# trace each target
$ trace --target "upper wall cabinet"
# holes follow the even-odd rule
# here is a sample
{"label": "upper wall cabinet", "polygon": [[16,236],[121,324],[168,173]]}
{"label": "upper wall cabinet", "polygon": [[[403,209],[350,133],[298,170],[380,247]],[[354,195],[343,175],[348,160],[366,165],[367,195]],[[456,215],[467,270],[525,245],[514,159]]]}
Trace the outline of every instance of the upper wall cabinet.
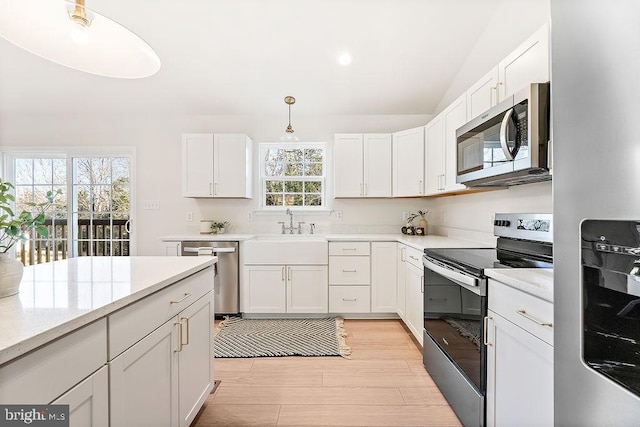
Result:
{"label": "upper wall cabinet", "polygon": [[334,197],[338,198],[383,197],[390,197],[392,193],[392,164],[391,159],[392,151],[391,134],[335,134],[334,139]]}
{"label": "upper wall cabinet", "polygon": [[481,79],[469,88],[466,93],[467,111],[467,120],[472,120],[510,95],[522,89],[527,85],[533,82],[545,82],[550,80],[549,45],[549,25],[544,25]]}
{"label": "upper wall cabinet", "polygon": [[442,113],[431,120],[425,127],[425,194],[434,194],[444,190],[445,149],[444,140],[444,129],[443,116]]}
{"label": "upper wall cabinet", "polygon": [[399,132],[393,133],[393,197],[403,197],[420,196],[424,195],[424,153],[425,149],[424,140],[424,127],[420,127]]}
{"label": "upper wall cabinet", "polygon": [[183,134],[182,139],[182,192],[184,197],[252,198],[252,141],[246,134]]}

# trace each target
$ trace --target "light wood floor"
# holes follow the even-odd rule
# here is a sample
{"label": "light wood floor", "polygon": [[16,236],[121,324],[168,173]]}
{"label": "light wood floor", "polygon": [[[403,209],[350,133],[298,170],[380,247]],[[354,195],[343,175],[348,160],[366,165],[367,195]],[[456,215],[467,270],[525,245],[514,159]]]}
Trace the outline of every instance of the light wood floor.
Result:
{"label": "light wood floor", "polygon": [[351,360],[340,357],[288,357],[241,359],[215,359],[215,378],[222,381],[216,392],[209,397],[193,426],[199,427],[222,426],[404,426],[461,426],[460,422],[423,367],[421,352],[398,320],[345,320],[347,343],[352,349]]}

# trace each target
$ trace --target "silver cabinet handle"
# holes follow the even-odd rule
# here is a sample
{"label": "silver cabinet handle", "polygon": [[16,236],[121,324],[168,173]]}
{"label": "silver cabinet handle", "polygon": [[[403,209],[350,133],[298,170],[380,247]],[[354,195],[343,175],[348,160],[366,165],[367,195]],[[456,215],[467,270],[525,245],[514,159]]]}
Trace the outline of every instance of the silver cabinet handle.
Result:
{"label": "silver cabinet handle", "polygon": [[489,316],[485,316],[483,320],[483,327],[484,335],[483,344],[486,346],[493,346],[493,343],[488,341],[488,322],[490,318]]}
{"label": "silver cabinet handle", "polygon": [[409,259],[410,258],[416,261],[419,261],[419,258],[415,257],[411,255],[409,255]]}
{"label": "silver cabinet handle", "polygon": [[342,248],[343,251],[355,251],[358,249],[356,248]]}
{"label": "silver cabinet handle", "polygon": [[288,267],[287,278],[288,276],[288,281],[291,282],[292,278],[291,271],[291,267]]}
{"label": "silver cabinet handle", "polygon": [[366,182],[364,185],[364,194],[362,195],[367,196],[368,188],[368,186]]}
{"label": "silver cabinet handle", "polygon": [[364,196],[364,189],[363,191],[364,184],[362,183],[360,183],[360,196]]}
{"label": "silver cabinet handle", "polygon": [[179,346],[177,350],[175,348],[173,351],[174,353],[181,352],[183,347],[182,339],[183,335],[182,324],[181,322],[173,322],[174,326],[179,326]]}
{"label": "silver cabinet handle", "polygon": [[357,301],[357,298],[342,298],[343,301],[348,301],[353,302]]}
{"label": "silver cabinet handle", "polygon": [[423,194],[423,181],[421,180],[418,181],[419,187],[419,194]]}
{"label": "silver cabinet handle", "polygon": [[514,108],[510,108],[506,113],[503,118],[500,129],[500,141],[501,147],[504,153],[507,160],[512,160],[515,158],[509,149],[507,142],[507,129],[508,123],[512,116],[514,112]]}
{"label": "silver cabinet handle", "polygon": [[180,303],[188,298],[193,294],[186,292],[185,291],[183,298],[180,299],[176,301],[177,300],[172,300],[171,299],[170,304],[175,304]]}
{"label": "silver cabinet handle", "polygon": [[286,277],[285,279],[285,268],[283,265],[282,270],[282,281],[285,281]]}
{"label": "silver cabinet handle", "polygon": [[358,271],[356,270],[344,270],[343,268],[342,272],[345,273],[355,273]]}
{"label": "silver cabinet handle", "polygon": [[[492,107],[498,103],[498,83],[496,83],[496,85],[490,87],[490,94],[489,92],[490,100],[490,107]],[[495,104],[494,101],[494,92],[492,91],[495,91]]]}
{"label": "silver cabinet handle", "polygon": [[214,195],[217,195],[218,193],[218,185],[217,181],[214,185]]}
{"label": "silver cabinet handle", "polygon": [[525,309],[519,309],[521,310],[516,310],[517,313],[531,321],[541,326],[552,327],[554,323],[550,322],[546,322],[539,320],[527,313]]}

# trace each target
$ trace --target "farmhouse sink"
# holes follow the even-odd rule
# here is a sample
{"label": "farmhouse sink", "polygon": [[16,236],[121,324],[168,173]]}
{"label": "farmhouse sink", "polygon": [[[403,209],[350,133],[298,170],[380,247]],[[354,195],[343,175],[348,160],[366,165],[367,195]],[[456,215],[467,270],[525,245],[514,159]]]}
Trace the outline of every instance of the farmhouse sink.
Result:
{"label": "farmhouse sink", "polygon": [[242,250],[243,264],[295,264],[318,265],[326,265],[328,261],[328,243],[325,237],[320,235],[259,235],[252,239],[245,242]]}

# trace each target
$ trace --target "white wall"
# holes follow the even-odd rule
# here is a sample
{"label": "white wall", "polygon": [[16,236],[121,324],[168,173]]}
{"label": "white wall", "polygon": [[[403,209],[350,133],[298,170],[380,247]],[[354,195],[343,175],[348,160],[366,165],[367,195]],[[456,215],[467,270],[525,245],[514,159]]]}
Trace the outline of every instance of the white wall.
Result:
{"label": "white wall", "polygon": [[[288,219],[283,215],[257,217],[252,221],[247,220],[246,213],[258,207],[258,199],[246,200],[221,200],[189,199],[181,197],[181,134],[204,132],[233,133],[248,133],[255,143],[277,141],[286,127],[286,115],[276,117],[258,116],[157,116],[150,115],[90,117],[57,115],[53,112],[45,115],[0,116],[0,151],[8,146],[132,146],[136,148],[137,169],[136,196],[136,224],[139,255],[159,254],[159,236],[199,232],[199,220],[204,219],[228,220],[232,223],[231,232],[278,232],[278,222]],[[329,216],[296,216],[295,221],[316,222],[318,232],[396,232],[402,225],[402,211],[415,211],[429,208],[431,201],[423,199],[379,200],[329,200],[330,208],[343,211],[343,219],[339,220]],[[331,150],[334,133],[391,132],[426,124],[431,119],[429,115],[401,116],[354,116],[296,117],[294,112],[292,123],[297,135],[304,141],[327,141]],[[142,210],[143,200],[159,200],[161,210]],[[193,222],[186,222],[187,212],[193,213]],[[327,183],[331,189],[332,183],[330,170]]]}

